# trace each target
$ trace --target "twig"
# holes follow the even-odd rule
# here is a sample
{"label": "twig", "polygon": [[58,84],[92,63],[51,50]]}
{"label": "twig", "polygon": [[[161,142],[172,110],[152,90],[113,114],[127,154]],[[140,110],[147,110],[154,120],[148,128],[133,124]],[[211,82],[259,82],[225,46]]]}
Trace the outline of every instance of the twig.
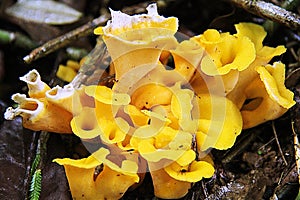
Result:
{"label": "twig", "polygon": [[61,36],[49,41],[43,45],[35,49],[28,55],[23,58],[23,59],[26,63],[30,63],[35,60],[48,54],[54,52],[54,51],[67,45],[81,37],[87,36],[88,35],[98,26],[104,25],[107,21],[108,21],[109,17],[108,15],[103,15],[99,17],[84,25]]}
{"label": "twig", "polygon": [[207,189],[205,185],[203,180],[201,180],[201,185],[204,196],[206,199],[208,196],[208,194]]}
{"label": "twig", "polygon": [[284,172],[282,172],[279,178],[277,185],[274,190],[273,192],[273,196],[269,199],[272,200],[277,200],[278,199],[277,194],[276,194],[280,185],[282,180],[283,180]]}
{"label": "twig", "polygon": [[299,58],[297,54],[294,49],[295,48],[290,48],[290,52],[294,59],[296,60],[300,59]]}
{"label": "twig", "polygon": [[275,140],[275,138],[273,138],[270,140],[265,144],[261,146],[258,150],[262,150],[263,149]]}
{"label": "twig", "polygon": [[275,138],[277,145],[279,149],[279,151],[286,166],[288,165],[288,164],[285,158],[279,142],[275,126],[274,121],[272,121],[272,128]]}
{"label": "twig", "polygon": [[300,16],[292,12],[285,10],[285,9],[275,5],[274,4],[259,0],[224,0],[231,3],[237,6],[242,8],[247,11],[251,13],[262,17],[279,23],[288,27],[292,29],[299,30],[300,30]]}
{"label": "twig", "polygon": [[237,144],[225,153],[222,159],[222,163],[225,164],[226,164],[232,161],[234,158],[245,150],[251,142],[253,142],[256,138],[263,130],[261,128],[261,130],[254,132],[252,132],[244,133],[242,138],[239,142],[235,143]]}
{"label": "twig", "polygon": [[[104,14],[99,17],[84,25],[68,33],[49,41],[43,45],[34,50],[28,55],[23,58],[24,61],[28,64],[37,59],[55,51],[60,48],[67,46],[67,45],[81,37],[87,36],[88,35],[98,26],[102,26],[107,22],[110,17],[110,15],[108,14]],[[147,2],[144,2],[136,5],[125,7],[122,11],[128,14],[139,13],[145,12],[146,11],[146,7],[151,1]],[[161,1],[158,1],[158,5],[159,9],[165,8],[170,3],[174,1],[170,1],[168,4]]]}
{"label": "twig", "polygon": [[[300,0],[286,0],[282,3],[281,3],[280,7],[290,11],[294,9],[299,4]],[[264,24],[263,23],[264,28],[268,31],[267,32],[272,34],[278,29],[279,25],[279,24],[270,20],[266,20]],[[290,32],[289,30],[288,32]]]}
{"label": "twig", "polygon": [[[297,171],[298,177],[298,181],[300,185],[300,146],[297,134],[294,128],[294,121],[292,121],[291,124],[294,140],[294,144],[295,156]],[[299,190],[298,194],[296,198],[297,200],[300,199],[300,187]]]}

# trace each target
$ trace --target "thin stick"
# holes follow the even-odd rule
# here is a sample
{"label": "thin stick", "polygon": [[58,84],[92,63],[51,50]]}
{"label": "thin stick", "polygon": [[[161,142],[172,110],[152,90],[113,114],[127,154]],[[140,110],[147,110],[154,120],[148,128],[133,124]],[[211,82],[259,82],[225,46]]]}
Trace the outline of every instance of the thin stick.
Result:
{"label": "thin stick", "polygon": [[203,193],[205,198],[209,197],[208,196],[207,188],[206,187],[203,180],[201,180],[201,184]]}
{"label": "thin stick", "polygon": [[[300,185],[300,146],[297,134],[294,128],[294,121],[292,121],[291,124],[294,140],[294,144],[295,156],[297,172],[298,176],[298,181]],[[299,191],[297,196],[296,199],[300,199],[300,189],[299,187]]]}
{"label": "thin stick", "polygon": [[[73,41],[77,40],[78,38],[86,36],[92,33],[93,29],[94,29],[98,26],[103,26],[109,20],[110,16],[110,14],[104,14],[99,17],[88,23],[68,33],[49,41],[43,45],[35,49],[28,55],[23,58],[24,61],[29,64],[30,63],[35,60],[57,50],[58,49],[66,46],[72,42]],[[127,7],[125,7],[122,11],[125,13],[130,14],[134,14],[141,13],[146,11],[146,7],[151,3],[151,1],[147,1],[139,4]],[[169,5],[161,2],[158,5],[159,9],[165,8]]]}
{"label": "thin stick", "polygon": [[276,130],[275,125],[273,120],[272,123],[272,127],[273,131],[276,141],[278,147],[283,160],[286,166],[288,165],[288,164],[285,158],[282,150],[278,139]]}
{"label": "thin stick", "polygon": [[288,27],[292,29],[299,30],[300,30],[300,16],[292,12],[285,10],[285,9],[275,5],[274,4],[259,0],[226,0],[226,1],[244,9],[245,10],[251,13],[262,17],[279,23]]}
{"label": "thin stick", "polygon": [[52,52],[67,45],[81,37],[87,36],[88,35],[98,26],[104,25],[107,21],[108,21],[109,17],[108,15],[103,15],[99,17],[84,25],[61,36],[49,41],[43,45],[35,49],[28,55],[23,58],[24,61],[29,64],[31,62]]}
{"label": "thin stick", "polygon": [[291,122],[291,123],[293,135],[294,137],[294,143],[295,155],[297,170],[298,175],[299,179],[299,185],[300,183],[300,146],[298,138],[294,128],[294,121]]}
{"label": "thin stick", "polygon": [[265,144],[261,146],[258,150],[260,150],[264,148],[276,139],[274,138],[273,138],[270,140]]}
{"label": "thin stick", "polygon": [[262,129],[254,132],[248,132],[248,134],[244,134],[243,138],[238,142],[236,143],[234,147],[233,147],[225,153],[225,154],[222,159],[222,163],[225,164],[229,163],[230,162],[238,155],[244,151],[248,145],[256,139],[256,137],[263,131]]}
{"label": "thin stick", "polygon": [[[291,10],[295,9],[299,3],[300,1],[300,0],[286,0],[282,2],[280,6],[282,8],[290,11]],[[266,20],[263,25],[265,29],[266,29],[268,33],[273,34],[274,34],[274,31],[275,33],[279,26],[279,24],[278,23],[274,23],[274,21],[270,20]],[[291,32],[287,33],[290,34],[291,34]]]}

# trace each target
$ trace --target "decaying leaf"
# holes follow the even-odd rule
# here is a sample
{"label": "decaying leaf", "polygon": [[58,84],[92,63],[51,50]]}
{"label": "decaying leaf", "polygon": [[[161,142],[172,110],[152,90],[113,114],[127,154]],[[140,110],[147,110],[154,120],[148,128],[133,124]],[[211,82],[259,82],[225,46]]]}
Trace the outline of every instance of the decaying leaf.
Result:
{"label": "decaying leaf", "polygon": [[82,13],[75,10],[71,8],[64,4],[55,1],[47,0],[45,1],[20,1],[16,3],[12,6],[7,9],[6,13],[15,17],[38,23],[44,23],[54,25],[58,25],[69,24],[77,21],[82,15]]}

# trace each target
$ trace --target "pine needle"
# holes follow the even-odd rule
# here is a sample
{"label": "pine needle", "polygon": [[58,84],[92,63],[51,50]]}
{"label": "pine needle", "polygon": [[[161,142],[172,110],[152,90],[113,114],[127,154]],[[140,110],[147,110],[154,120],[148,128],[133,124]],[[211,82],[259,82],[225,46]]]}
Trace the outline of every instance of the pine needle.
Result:
{"label": "pine needle", "polygon": [[42,176],[41,169],[37,169],[34,173],[32,177],[30,189],[29,192],[30,190],[30,200],[39,200],[41,191],[41,186]]}
{"label": "pine needle", "polygon": [[284,162],[287,167],[288,165],[288,164],[283,153],[282,149],[281,148],[281,144],[280,146],[279,140],[277,134],[277,132],[275,126],[274,121],[272,121],[272,127],[275,138],[279,151]]}

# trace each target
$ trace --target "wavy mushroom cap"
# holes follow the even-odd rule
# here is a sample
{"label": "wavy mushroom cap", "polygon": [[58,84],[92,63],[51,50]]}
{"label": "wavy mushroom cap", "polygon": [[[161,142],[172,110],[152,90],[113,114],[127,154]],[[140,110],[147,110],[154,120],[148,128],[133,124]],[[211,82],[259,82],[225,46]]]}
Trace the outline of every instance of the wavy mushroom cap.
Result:
{"label": "wavy mushroom cap", "polygon": [[214,148],[222,150],[232,147],[235,141],[237,136],[241,133],[243,123],[241,114],[238,108],[231,101],[224,97],[220,97],[206,94],[207,95],[201,95],[197,98],[200,112],[200,118],[198,121],[198,128],[196,134],[197,146],[199,152],[206,150],[209,148]]}
{"label": "wavy mushroom cap", "polygon": [[[137,179],[135,175],[124,174],[109,167],[101,162],[92,155],[87,158],[76,160],[64,158],[65,159],[56,159],[53,161],[64,166],[68,181],[72,196],[75,199],[106,199],[111,200],[120,199],[130,187],[136,183]],[[99,173],[95,178],[95,169],[97,166],[101,168]]]}
{"label": "wavy mushroom cap", "polygon": [[28,89],[29,89],[28,94],[31,98],[41,98],[45,97],[45,94],[50,88],[47,84],[42,81],[40,75],[37,70],[33,69],[19,79],[23,81],[26,83],[27,83]]}
{"label": "wavy mushroom cap", "polygon": [[238,37],[241,36],[245,36],[249,38],[254,44],[256,51],[257,57],[262,60],[266,63],[267,63],[275,56],[276,56],[280,55],[286,51],[285,47],[281,45],[275,48],[266,46],[263,45],[263,41],[266,37],[267,33],[262,26],[252,23],[240,23],[235,25],[236,31],[238,32],[234,35]]}
{"label": "wavy mushroom cap", "polygon": [[294,95],[291,91],[286,88],[284,84],[285,76],[285,65],[279,62],[277,62],[272,65],[263,66],[259,66],[255,69],[260,76],[252,82],[252,84],[247,87],[245,91],[246,98],[251,100],[246,105],[245,103],[241,109],[241,113],[243,118],[243,128],[245,129],[253,127],[267,121],[275,119],[281,116],[290,108],[296,103],[293,99]]}
{"label": "wavy mushroom cap", "polygon": [[136,15],[130,16],[121,12],[111,10],[112,20],[108,22],[106,26],[95,29],[94,33],[103,35],[103,38],[114,64],[114,70],[116,73],[116,79],[121,81],[121,80],[126,73],[137,68],[144,67],[140,75],[143,76],[152,69],[154,69],[159,60],[162,50],[174,49],[178,43],[174,35],[178,28],[178,19],[174,17],[165,18],[165,17],[158,15],[156,4],[152,4],[147,7],[148,13],[146,14]]}
{"label": "wavy mushroom cap", "polygon": [[[12,100],[14,100],[19,106],[16,108],[9,107],[6,111],[4,115],[6,119],[11,120],[18,116],[22,116],[23,120],[23,127],[36,131],[40,131],[41,130],[58,133],[72,133],[70,122],[72,119],[73,115],[69,112],[62,108],[48,101],[44,98],[37,99],[31,98],[27,98],[26,95],[17,93],[12,96]],[[59,118],[58,114],[59,112]]]}
{"label": "wavy mushroom cap", "polygon": [[249,38],[243,36],[235,37],[227,33],[220,33],[215,30],[206,30],[202,35],[193,37],[193,40],[197,42],[205,49],[208,54],[203,59],[201,63],[201,69],[205,74],[214,76],[215,75],[223,75],[228,73],[232,70],[236,70],[241,71],[245,70],[254,60],[256,56],[256,53],[254,45]]}

